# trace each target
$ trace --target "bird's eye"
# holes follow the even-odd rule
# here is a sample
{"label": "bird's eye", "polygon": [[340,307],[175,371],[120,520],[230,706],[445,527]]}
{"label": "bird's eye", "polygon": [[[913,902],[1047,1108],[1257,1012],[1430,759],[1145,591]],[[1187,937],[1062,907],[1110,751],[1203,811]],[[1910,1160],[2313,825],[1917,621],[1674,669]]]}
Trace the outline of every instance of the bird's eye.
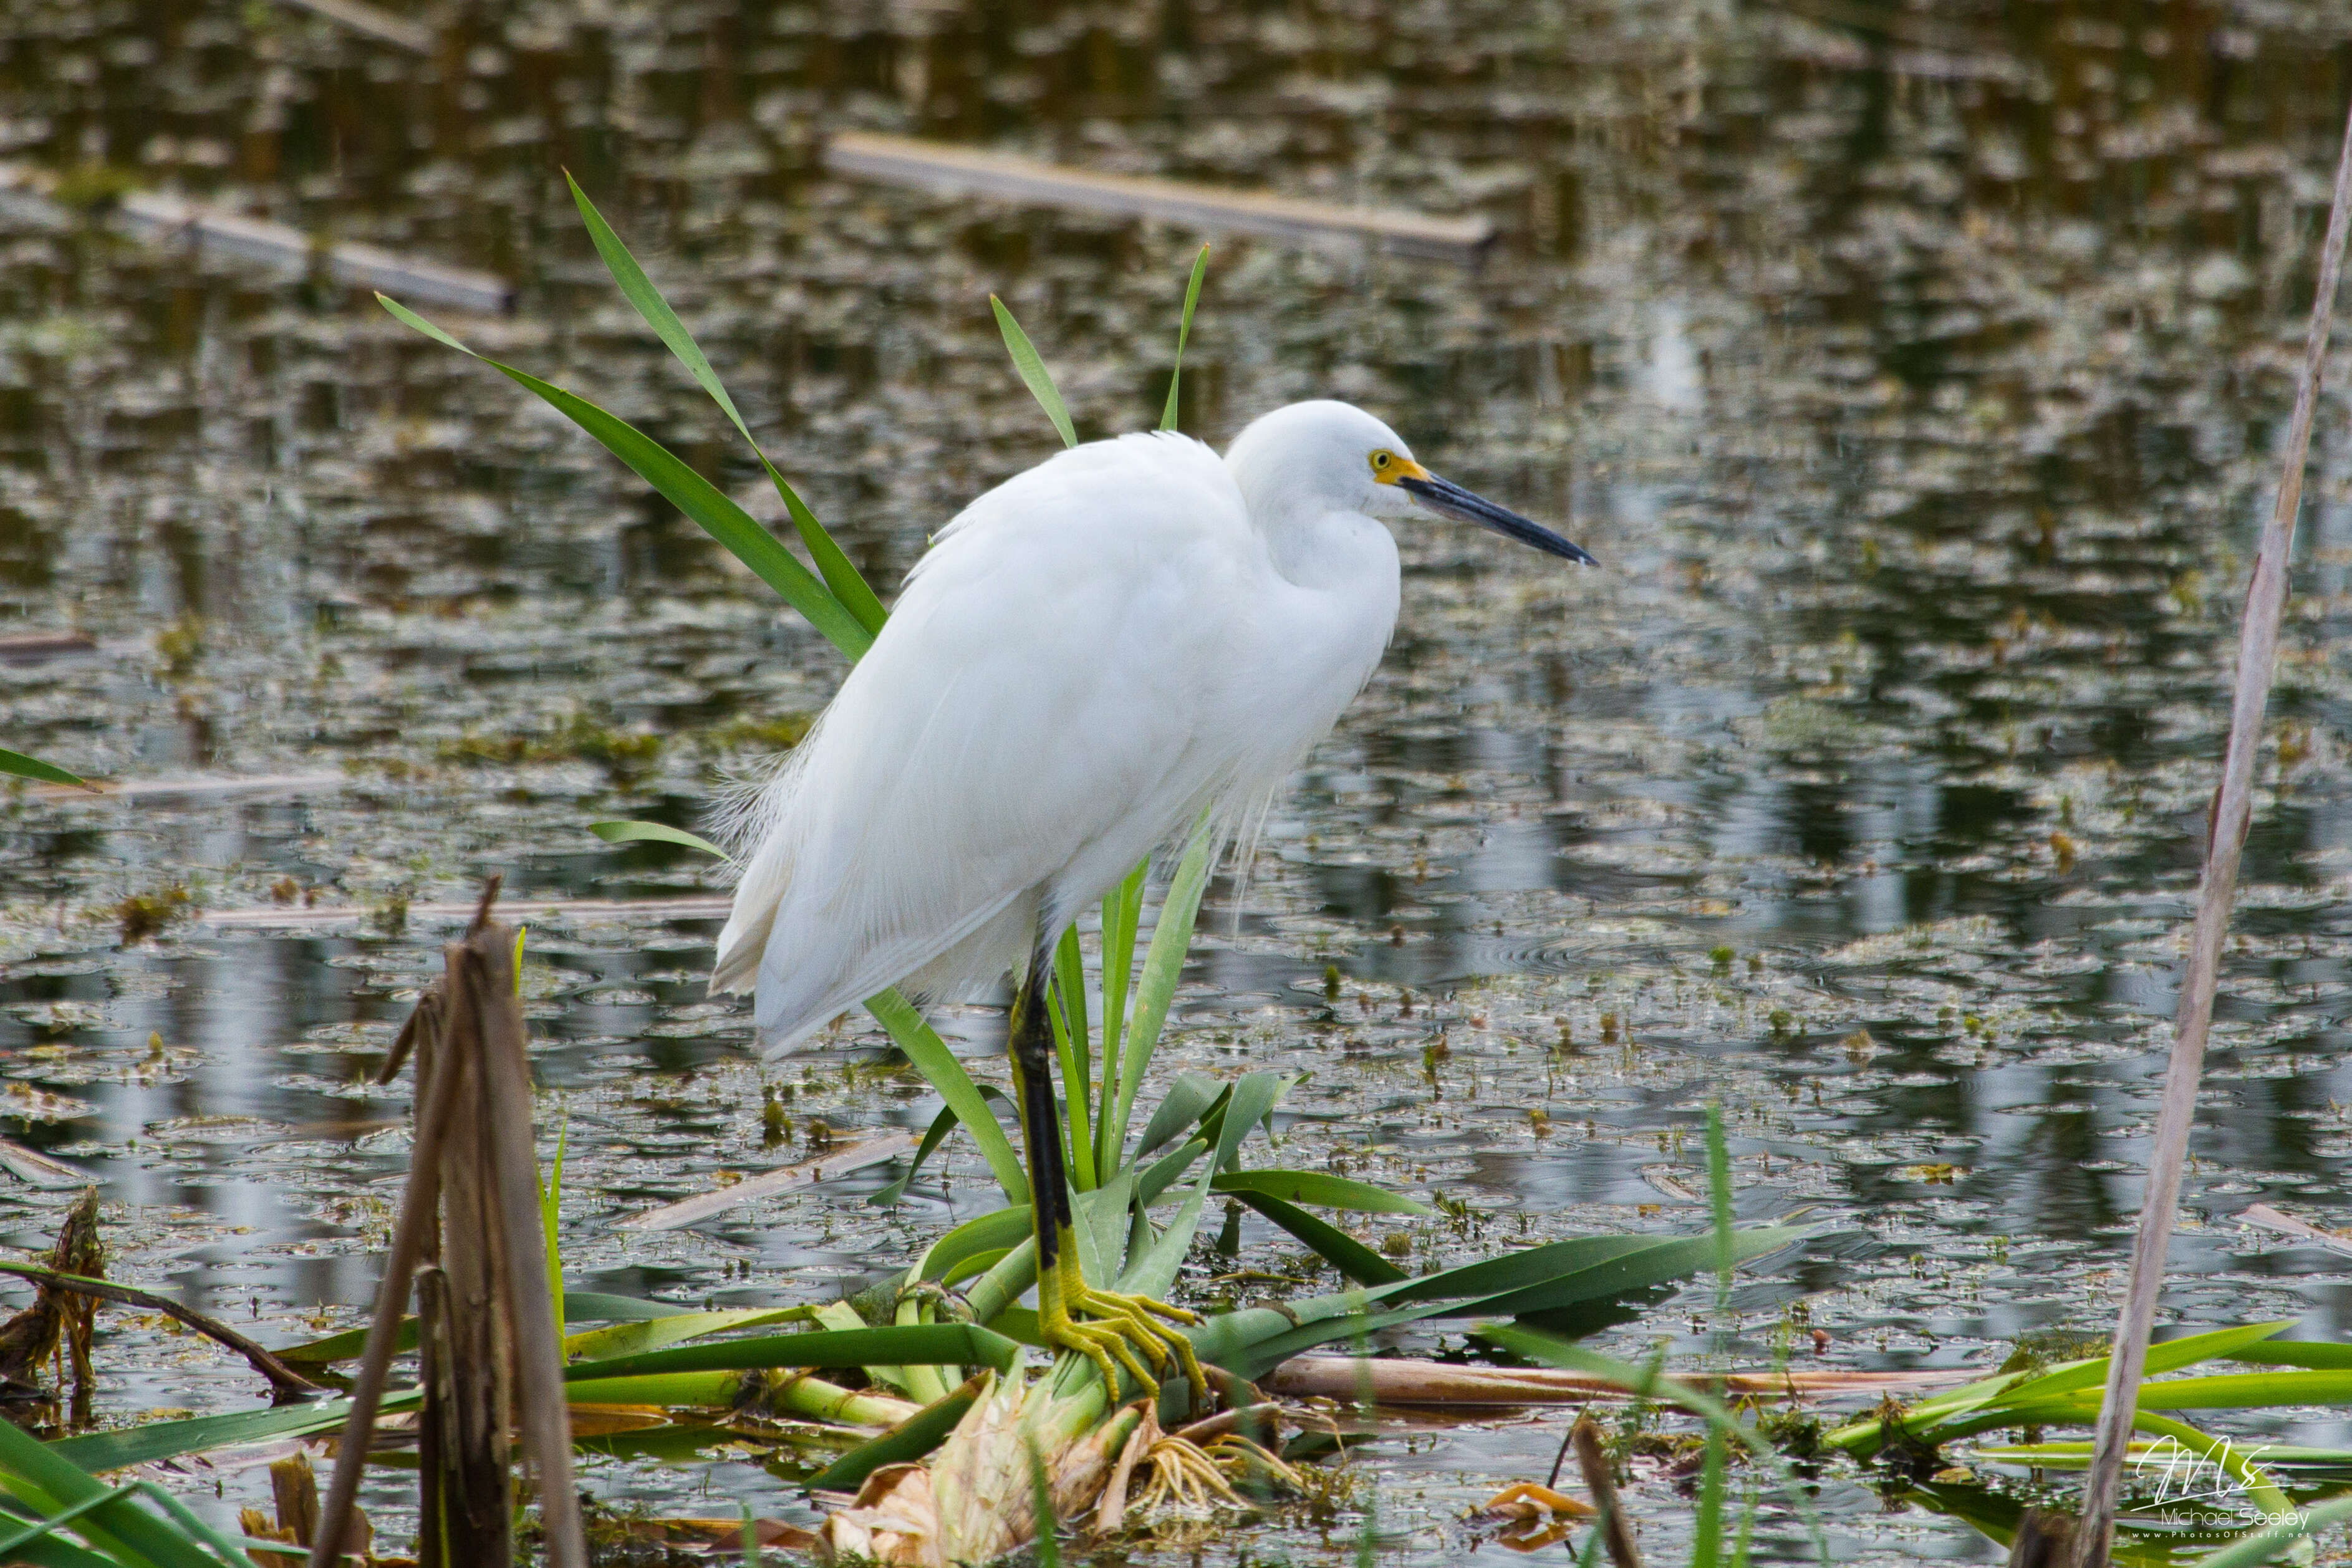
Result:
{"label": "bird's eye", "polygon": [[1384,471],[1389,467],[1393,460],[1391,453],[1384,449],[1371,454],[1370,464],[1375,471]]}

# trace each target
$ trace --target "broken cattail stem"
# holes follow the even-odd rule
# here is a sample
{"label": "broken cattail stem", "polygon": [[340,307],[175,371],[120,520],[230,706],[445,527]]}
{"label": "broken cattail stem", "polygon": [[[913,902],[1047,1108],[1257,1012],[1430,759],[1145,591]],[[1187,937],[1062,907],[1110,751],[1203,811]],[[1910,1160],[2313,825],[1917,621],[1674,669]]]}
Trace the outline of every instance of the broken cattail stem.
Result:
{"label": "broken cattail stem", "polygon": [[236,1353],[270,1382],[277,1395],[319,1393],[322,1385],[294,1370],[273,1353],[220,1322],[165,1296],[131,1287],[28,1265],[0,1263],[0,1272],[21,1277],[47,1288],[92,1300],[138,1307],[168,1316]]}
{"label": "broken cattail stem", "polygon": [[2217,985],[2219,962],[2232,904],[2243,841],[2251,822],[2254,770],[2275,663],[2290,557],[2311,433],[2352,206],[2352,116],[2347,116],[2306,340],[2306,351],[2274,507],[2264,528],[2245,604],[2222,777],[2211,813],[2200,894],[2178,1005],[2174,1041],[2153,1143],[2126,1302],[2118,1320],[2074,1558],[2080,1568],[2106,1568],[2120,1485],[2164,1271]]}
{"label": "broken cattail stem", "polygon": [[[352,1407],[338,1448],[335,1468],[310,1559],[310,1568],[329,1568],[340,1553],[370,1444],[386,1376],[406,1309],[412,1278],[433,1223],[438,1201],[442,1133],[447,1124],[457,1075],[442,1071],[427,1082],[425,1069],[430,1061],[446,1054],[426,1047],[419,1052],[419,1092],[410,1172],[369,1338],[352,1388]],[[439,993],[429,992],[419,1002],[410,1027],[415,1038],[438,1035],[441,1007]]]}
{"label": "broken cattail stem", "polygon": [[586,1568],[584,1533],[572,1477],[571,1436],[559,1333],[553,1321],[540,1196],[528,1051],[514,968],[516,932],[502,924],[488,924],[468,937],[463,949],[472,966],[478,1018],[489,1169],[502,1236],[501,1254],[523,1443],[537,1479],[549,1568]]}
{"label": "broken cattail stem", "polygon": [[[418,1041],[420,1068],[452,1074],[455,1083],[442,1148],[439,1267],[446,1291],[434,1339],[420,1342],[426,1391],[421,1426],[434,1434],[442,1466],[420,1476],[422,1517],[441,1562],[457,1568],[512,1559],[514,1503],[509,1435],[514,1374],[501,1254],[506,1243],[487,1122],[489,1096],[484,1049],[485,976],[468,956],[467,941],[445,946],[445,1030],[438,1042]],[[422,1049],[434,1042],[442,1061],[427,1062]],[[420,1542],[420,1560],[432,1560]]]}
{"label": "broken cattail stem", "polygon": [[1617,1492],[1611,1465],[1601,1447],[1601,1427],[1588,1416],[1580,1416],[1571,1429],[1570,1439],[1584,1481],[1600,1513],[1594,1528],[1600,1531],[1608,1555],[1614,1568],[1641,1568],[1641,1560],[1632,1527]]}

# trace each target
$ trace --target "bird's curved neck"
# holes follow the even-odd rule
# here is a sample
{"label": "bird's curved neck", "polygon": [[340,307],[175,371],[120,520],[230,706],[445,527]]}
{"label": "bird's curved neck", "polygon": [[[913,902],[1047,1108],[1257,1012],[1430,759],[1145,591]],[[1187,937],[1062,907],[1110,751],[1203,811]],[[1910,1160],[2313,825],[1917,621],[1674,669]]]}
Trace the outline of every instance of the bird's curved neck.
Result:
{"label": "bird's curved neck", "polygon": [[1278,476],[1263,476],[1254,485],[1250,476],[1238,476],[1252,522],[1265,538],[1275,567],[1285,579],[1302,587],[1331,588],[1387,570],[1394,573],[1395,546],[1385,527],[1362,512],[1333,507],[1328,498],[1305,487],[1286,484]]}

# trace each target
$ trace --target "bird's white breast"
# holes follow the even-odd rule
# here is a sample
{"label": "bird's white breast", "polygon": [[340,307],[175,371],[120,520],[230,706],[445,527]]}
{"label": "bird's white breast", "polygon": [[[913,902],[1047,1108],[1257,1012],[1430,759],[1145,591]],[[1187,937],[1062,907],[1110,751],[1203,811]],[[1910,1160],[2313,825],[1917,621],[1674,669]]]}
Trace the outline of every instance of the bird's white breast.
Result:
{"label": "bird's white breast", "polygon": [[1396,610],[1396,551],[1385,530],[1367,517],[1337,514],[1294,538],[1273,538],[1250,517],[1224,463],[1202,444],[1175,436],[1133,436],[1070,450],[987,493],[944,529],[909,578],[888,622],[754,813],[749,858],[713,984],[741,989],[756,967],[760,1032],[772,1045],[787,1044],[856,1001],[912,976],[944,994],[1019,961],[1034,920],[1065,921],[1207,806],[1244,810],[1276,788],[1368,676],[1388,638]]}

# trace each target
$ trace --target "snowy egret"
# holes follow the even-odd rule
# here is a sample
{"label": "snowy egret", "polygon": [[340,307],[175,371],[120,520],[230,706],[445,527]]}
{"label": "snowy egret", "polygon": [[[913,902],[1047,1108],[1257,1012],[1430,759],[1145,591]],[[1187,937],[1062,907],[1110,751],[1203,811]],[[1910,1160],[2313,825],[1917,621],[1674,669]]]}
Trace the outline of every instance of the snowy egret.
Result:
{"label": "snowy egret", "polygon": [[745,869],[718,947],[714,989],[754,992],[761,1044],[778,1052],[894,983],[921,999],[960,998],[1014,974],[1009,1051],[1033,1192],[1042,1332],[1049,1343],[1087,1354],[1117,1389],[1112,1356],[1150,1385],[1129,1344],[1201,1383],[1188,1341],[1152,1320],[1193,1321],[1181,1308],[1094,1289],[1079,1274],[1052,1071],[1054,1049],[1045,999],[1057,935],[1137,862],[1208,812],[1230,823],[1262,809],[1365,683],[1391,638],[1399,604],[1399,552],[1381,519],[1426,511],[1473,522],[1572,562],[1592,558],[1552,531],[1430,473],[1385,423],[1348,403],[1316,400],[1273,411],[1246,427],[1225,455],[1174,434],[1134,434],[1070,448],[984,494],[950,522],[909,574],[894,612],[812,731],[724,826]]}

